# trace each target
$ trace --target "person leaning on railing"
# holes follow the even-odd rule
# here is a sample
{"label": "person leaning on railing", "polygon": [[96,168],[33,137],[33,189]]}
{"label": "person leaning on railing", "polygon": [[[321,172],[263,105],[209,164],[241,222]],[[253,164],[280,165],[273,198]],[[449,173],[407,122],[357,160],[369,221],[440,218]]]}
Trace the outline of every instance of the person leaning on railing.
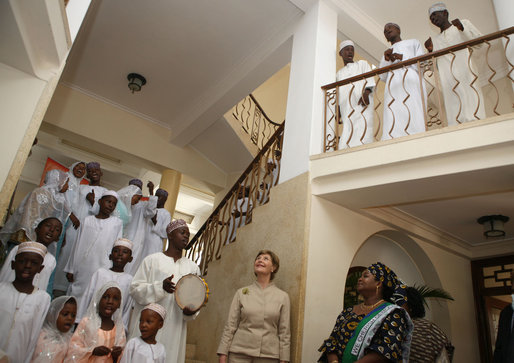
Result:
{"label": "person leaning on railing", "polygon": [[[470,54],[469,50],[465,49],[436,58],[439,71],[447,117],[448,125],[452,125],[473,120],[485,118],[484,101],[480,86],[471,84],[475,79],[474,74],[478,74],[472,61],[468,61]],[[425,46],[429,52],[440,50],[482,36],[479,30],[467,19],[454,19],[450,24],[448,11],[444,3],[437,3],[429,8],[430,21],[440,29],[440,34],[426,41]]]}
{"label": "person leaning on railing", "polygon": [[260,250],[254,262],[254,270],[257,280],[253,284],[238,290],[233,299],[227,320],[217,352],[219,359],[219,363],[256,363],[289,362],[290,358],[290,303],[288,294],[274,285],[272,281],[279,268],[279,257],[270,250]]}

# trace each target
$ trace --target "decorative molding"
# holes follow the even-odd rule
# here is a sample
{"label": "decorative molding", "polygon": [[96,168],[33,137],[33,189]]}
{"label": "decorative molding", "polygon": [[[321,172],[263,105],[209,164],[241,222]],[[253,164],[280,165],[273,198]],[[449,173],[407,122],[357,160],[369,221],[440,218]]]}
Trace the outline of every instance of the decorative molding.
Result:
{"label": "decorative molding", "polygon": [[78,92],[114,107],[131,114],[137,117],[165,128],[171,131],[171,127],[166,123],[157,119],[151,117],[139,112],[120,104],[106,98],[83,88],[65,81],[61,81],[60,85],[64,86]]}

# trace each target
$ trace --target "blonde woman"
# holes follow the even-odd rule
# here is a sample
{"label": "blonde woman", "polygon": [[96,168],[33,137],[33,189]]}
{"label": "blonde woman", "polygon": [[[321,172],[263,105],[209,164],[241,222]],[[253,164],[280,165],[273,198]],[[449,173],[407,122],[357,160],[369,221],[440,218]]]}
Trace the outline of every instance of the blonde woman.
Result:
{"label": "blonde woman", "polygon": [[254,262],[254,273],[257,279],[253,284],[239,289],[234,296],[230,309],[228,319],[217,352],[219,359],[219,363],[254,363],[289,362],[290,356],[290,304],[288,294],[274,285],[272,281],[279,268],[279,257],[270,250],[262,250],[257,255]]}

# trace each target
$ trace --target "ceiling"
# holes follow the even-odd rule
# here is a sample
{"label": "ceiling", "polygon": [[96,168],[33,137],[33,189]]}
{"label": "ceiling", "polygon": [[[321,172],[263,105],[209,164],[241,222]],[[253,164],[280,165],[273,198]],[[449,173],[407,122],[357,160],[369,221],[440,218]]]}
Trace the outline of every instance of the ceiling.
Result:
{"label": "ceiling", "polygon": [[[257,50],[279,32],[289,20],[297,18],[302,12],[288,0],[234,0],[212,1],[184,0],[178,1],[154,0],[150,3],[133,0],[110,0],[106,1],[93,1],[80,32],[74,44],[61,80],[66,84],[131,111],[143,118],[172,129],[172,141],[183,146],[204,131],[234,105],[289,61],[287,52],[280,63],[259,71],[258,83],[240,84],[240,80],[252,72],[257,64],[253,58],[259,56],[259,62],[263,62],[263,55],[256,54]],[[141,92],[133,94],[128,91],[126,76],[132,72],[141,73],[148,81]],[[232,101],[220,100],[230,92]],[[219,102],[226,104],[222,109],[214,107]],[[204,115],[206,110],[211,110],[208,116]],[[199,126],[198,119],[203,119]]]}
{"label": "ceiling", "polygon": [[[512,240],[514,249],[514,192],[507,192],[503,193],[481,195],[462,198],[435,201],[405,205],[400,206],[395,208],[401,211],[419,219],[471,245],[476,246],[489,243],[508,240]],[[502,238],[487,239],[483,234],[483,226],[477,223],[477,219],[482,216],[499,214],[510,217],[511,220],[504,225],[506,236]]]}

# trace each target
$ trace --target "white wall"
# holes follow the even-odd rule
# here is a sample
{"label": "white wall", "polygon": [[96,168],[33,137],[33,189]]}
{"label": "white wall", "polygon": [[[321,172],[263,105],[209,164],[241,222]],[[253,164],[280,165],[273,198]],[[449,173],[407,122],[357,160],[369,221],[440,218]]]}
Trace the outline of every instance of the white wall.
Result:
{"label": "white wall", "polygon": [[[398,270],[398,274],[405,275],[418,271],[411,281],[420,280],[433,287],[441,287],[454,295],[455,301],[449,304],[443,303],[442,308],[433,303],[433,315],[443,317],[447,314],[445,319],[434,319],[451,337],[456,349],[454,362],[461,363],[479,362],[478,346],[470,268],[469,260],[396,231],[389,232],[389,227],[321,198],[313,196],[311,202],[311,214],[308,256],[302,354],[303,362],[312,362],[317,360],[319,356],[317,350],[330,333],[337,317],[343,306],[344,284],[349,267],[357,262],[365,263],[383,258],[388,261]],[[376,233],[390,240],[397,237],[396,246],[389,251],[382,249],[376,251],[364,245],[362,254],[357,254],[363,243]],[[402,251],[403,257],[398,258],[393,255]],[[404,265],[398,263],[403,259],[408,262]]]}

